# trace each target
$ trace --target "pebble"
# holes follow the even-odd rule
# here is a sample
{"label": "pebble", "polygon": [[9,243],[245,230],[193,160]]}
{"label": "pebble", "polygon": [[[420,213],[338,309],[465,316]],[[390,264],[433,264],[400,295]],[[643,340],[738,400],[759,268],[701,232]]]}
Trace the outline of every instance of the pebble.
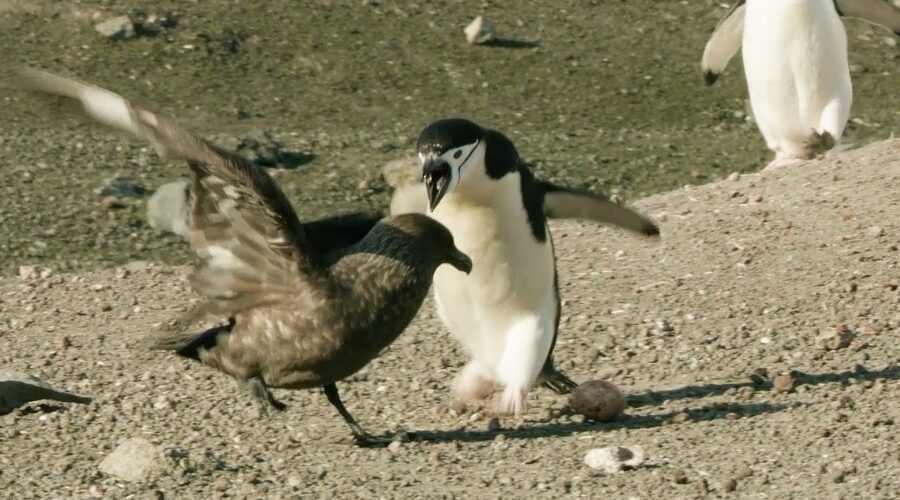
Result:
{"label": "pebble", "polygon": [[173,409],[175,405],[174,402],[170,396],[165,394],[162,394],[156,398],[153,404],[154,409],[161,410],[168,410]]}
{"label": "pebble", "polygon": [[671,417],[671,424],[681,424],[689,422],[693,419],[692,418],[689,413],[685,412],[681,412]]}
{"label": "pebble", "polygon": [[781,374],[774,377],[772,381],[773,385],[773,389],[777,392],[783,393],[787,393],[793,391],[796,382],[792,374]]}
{"label": "pebble", "polygon": [[875,238],[879,238],[884,235],[884,229],[880,226],[871,226],[867,231],[867,236]]}
{"label": "pebble", "polygon": [[708,483],[706,478],[700,477],[695,482],[695,486],[698,495],[703,496],[707,495],[709,491]]}
{"label": "pebble", "polygon": [[639,446],[622,447],[618,446],[612,446],[603,448],[595,448],[588,451],[584,458],[584,463],[590,468],[607,473],[613,473],[636,468],[645,462],[646,458],[646,454],[643,448]]}
{"label": "pebble", "polygon": [[501,426],[499,418],[495,417],[493,417],[488,421],[487,426],[487,430],[491,432],[495,432],[501,430]]}
{"label": "pebble", "polygon": [[673,484],[688,484],[688,478],[687,474],[685,470],[681,468],[677,468],[672,471],[671,477]]}
{"label": "pebble", "polygon": [[38,266],[30,265],[25,265],[23,266],[19,266],[18,271],[18,275],[20,279],[25,280],[33,280],[39,278],[39,270]]}
{"label": "pebble", "polygon": [[722,484],[722,488],[723,492],[729,493],[735,491],[737,487],[737,482],[734,478],[730,478],[725,480]]}
{"label": "pebble", "polygon": [[387,448],[390,453],[394,455],[395,455],[401,451],[402,447],[402,443],[399,441],[392,441],[388,446]]}
{"label": "pebble", "polygon": [[469,44],[484,44],[496,39],[496,29],[494,23],[483,16],[477,16],[464,30],[465,36]]}
{"label": "pebble", "polygon": [[63,335],[62,335],[57,338],[57,344],[60,350],[65,350],[69,348],[72,344],[70,340],[67,336]]}
{"label": "pebble", "polygon": [[624,395],[618,387],[607,381],[595,379],[583,383],[574,389],[570,397],[570,404],[573,411],[595,421],[604,422],[612,421],[626,407],[626,400]]}
{"label": "pebble", "polygon": [[840,483],[844,482],[846,476],[857,472],[856,464],[851,461],[837,461],[831,464],[831,472],[829,475],[830,479],[835,483]]}
{"label": "pebble", "polygon": [[816,338],[816,343],[821,349],[830,350],[836,350],[845,348],[850,345],[854,335],[847,325],[837,325],[833,331],[824,333]]}
{"label": "pebble", "polygon": [[750,466],[746,463],[742,463],[735,469],[734,476],[738,480],[746,478],[752,476],[753,472]]}
{"label": "pebble", "polygon": [[882,413],[874,414],[870,419],[870,424],[873,426],[890,425],[894,425],[894,420],[888,416]]}
{"label": "pebble", "polygon": [[224,476],[220,476],[214,480],[212,484],[214,491],[222,492],[227,490],[230,485],[229,479]]}

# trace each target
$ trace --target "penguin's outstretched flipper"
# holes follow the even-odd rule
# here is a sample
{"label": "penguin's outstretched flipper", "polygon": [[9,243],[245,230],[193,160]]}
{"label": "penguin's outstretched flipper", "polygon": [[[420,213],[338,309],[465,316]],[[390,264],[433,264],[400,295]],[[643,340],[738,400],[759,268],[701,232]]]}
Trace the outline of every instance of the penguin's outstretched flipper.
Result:
{"label": "penguin's outstretched flipper", "polygon": [[896,7],[885,0],[835,0],[835,6],[839,15],[846,17],[856,17],[877,25],[882,26],[890,30],[895,34],[900,36],[900,8]]}
{"label": "penguin's outstretched flipper", "polygon": [[707,85],[713,85],[741,46],[743,33],[745,6],[745,0],[740,0],[732,7],[719,23],[707,43],[703,55],[701,63],[704,79]]}
{"label": "penguin's outstretched flipper", "polygon": [[615,203],[602,194],[575,189],[560,187],[544,181],[536,181],[544,195],[544,210],[547,217],[554,218],[573,218],[594,220],[601,223],[610,224],[641,234],[649,236],[659,236],[659,228],[652,220],[628,208]]}

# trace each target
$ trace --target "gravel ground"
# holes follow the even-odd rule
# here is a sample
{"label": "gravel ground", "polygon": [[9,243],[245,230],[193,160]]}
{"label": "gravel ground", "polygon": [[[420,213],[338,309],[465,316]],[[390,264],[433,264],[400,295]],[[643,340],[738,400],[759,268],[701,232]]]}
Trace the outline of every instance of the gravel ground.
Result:
{"label": "gravel ground", "polygon": [[[3,87],[0,147],[0,370],[25,371],[65,390],[93,397],[91,405],[31,404],[0,418],[0,498],[388,497],[779,498],[900,498],[900,447],[896,441],[900,308],[898,263],[900,140],[889,140],[765,177],[729,173],[757,171],[770,157],[748,113],[739,59],[711,90],[703,86],[698,67],[703,44],[727,6],[717,2],[551,2],[520,0],[514,10],[499,2],[272,0],[264,8],[249,2],[161,0],[151,6],[140,0],[0,0],[0,68],[24,63],[88,79],[172,115],[208,137],[231,147],[269,132],[297,162],[278,178],[304,217],[387,205],[389,191],[379,172],[385,162],[411,155],[417,130],[438,116],[463,115],[508,133],[541,176],[563,183],[623,193],[661,221],[663,240],[655,244],[591,224],[553,223],[564,301],[558,364],[579,381],[600,377],[618,384],[629,396],[629,409],[612,424],[585,423],[568,409],[566,400],[541,389],[533,391],[525,420],[503,419],[498,430],[482,412],[453,407],[448,386],[466,358],[447,336],[428,301],[411,327],[385,354],[341,387],[346,404],[371,432],[417,431],[424,440],[381,450],[357,450],[333,408],[315,391],[276,391],[289,411],[264,419],[229,378],[167,354],[145,350],[146,339],[196,299],[184,280],[191,251],[179,238],[153,231],[145,221],[146,197],[130,198],[112,210],[96,192],[113,176],[126,175],[150,190],[187,172],[183,165],[161,161],[142,145],[52,114]],[[847,22],[855,97],[846,142],[861,145],[891,137],[900,122],[900,93],[896,93],[897,40],[887,32],[853,19]],[[145,479],[129,483],[108,474],[102,462],[118,445],[132,438],[145,438],[156,455]],[[642,468],[613,475],[595,473],[581,461],[589,448],[639,444],[650,456]],[[127,41],[112,41],[95,32],[94,24],[125,13],[136,20],[172,12],[176,21]],[[469,48],[461,28],[481,12],[497,22],[504,45]],[[722,181],[651,196],[645,195],[713,179]],[[36,265],[36,277],[18,278],[22,265]]]}
{"label": "gravel ground", "polygon": [[[485,415],[453,406],[448,385],[466,359],[441,327],[429,301],[406,333],[378,359],[340,387],[350,409],[372,432],[418,431],[424,440],[375,450],[354,448],[343,422],[316,391],[275,391],[290,407],[285,413],[262,419],[231,379],[167,353],[146,351],[145,341],[194,299],[185,281],[186,267],[149,264],[72,274],[52,270],[46,277],[0,279],[0,366],[37,375],[60,388],[95,398],[89,405],[31,404],[0,418],[0,491],[12,498],[96,497],[115,498],[305,497],[464,498],[520,497],[615,498],[897,498],[900,494],[900,450],[896,436],[900,382],[898,259],[900,205],[890,189],[900,182],[900,140],[891,140],[764,176],[751,174],[643,198],[635,206],[660,219],[663,239],[656,244],[589,223],[553,222],[564,302],[561,335],[557,351],[558,364],[579,381],[603,377],[626,391],[630,405],[615,423],[588,423],[568,410],[566,400],[543,390],[533,390],[524,420],[503,419],[493,431]],[[156,466],[147,479],[128,483],[100,471],[100,462],[123,440],[142,436],[159,449]],[[638,469],[610,475],[593,472],[581,462],[588,449],[610,445],[641,445],[650,459]],[[833,338],[839,330],[850,345]]]}

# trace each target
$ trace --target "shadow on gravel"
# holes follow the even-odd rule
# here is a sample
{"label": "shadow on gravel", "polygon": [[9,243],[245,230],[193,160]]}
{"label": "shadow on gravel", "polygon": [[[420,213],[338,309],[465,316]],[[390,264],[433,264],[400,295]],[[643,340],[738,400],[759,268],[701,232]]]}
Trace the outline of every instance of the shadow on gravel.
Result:
{"label": "shadow on gravel", "polygon": [[316,159],[316,154],[290,151],[281,152],[281,157],[279,163],[259,163],[266,167],[271,168],[294,169],[307,164]]}
{"label": "shadow on gravel", "polygon": [[20,411],[20,415],[23,416],[33,414],[41,414],[63,412],[67,410],[68,406],[51,404],[42,403],[36,405],[24,406]]}
{"label": "shadow on gravel", "polygon": [[[747,382],[715,383],[703,385],[689,385],[671,389],[661,390],[629,395],[628,400],[628,406],[633,408],[656,405],[664,401],[671,400],[698,398],[720,395],[732,389],[737,389],[743,387],[752,387],[756,389],[770,389],[772,385],[771,380],[753,374]],[[855,381],[873,381],[882,379],[893,380],[900,380],[900,366],[890,366],[881,370],[869,371],[859,364],[853,370],[833,373],[810,374],[795,370],[791,372],[796,385],[816,385],[828,383],[839,383],[847,386]]]}
{"label": "shadow on gravel", "polygon": [[[624,428],[639,429],[659,427],[670,423],[676,415],[686,413],[692,422],[747,418],[779,412],[789,408],[791,404],[756,403],[749,404],[718,402],[700,407],[654,415],[622,415],[616,421],[607,423],[591,422],[577,422],[564,424],[538,423],[514,429],[503,429],[496,431],[475,431],[462,429],[447,431],[418,431],[413,434],[414,440],[430,442],[482,442],[494,440],[498,434],[502,434],[508,439],[531,439],[543,437],[560,437],[582,432],[611,430]],[[629,397],[629,408],[656,405],[667,400],[698,398],[720,395],[729,390],[744,387],[752,387],[765,390],[771,388],[771,381],[760,377],[747,382],[721,383],[681,387],[674,389],[647,392]],[[798,371],[791,372],[798,386],[837,383],[848,385],[862,381],[891,380],[900,380],[900,366],[890,366],[881,370],[869,371],[858,365],[854,370],[832,373],[811,374]]]}
{"label": "shadow on gravel", "polygon": [[481,44],[485,46],[501,48],[514,49],[524,49],[535,48],[539,46],[539,44],[535,42],[507,39],[497,39]]}
{"label": "shadow on gravel", "polygon": [[449,431],[418,431],[411,433],[416,441],[441,442],[481,442],[494,440],[498,434],[502,434],[508,439],[531,439],[543,437],[558,437],[567,436],[580,432],[613,430],[622,428],[639,429],[659,427],[668,424],[677,414],[686,413],[690,416],[690,421],[695,422],[709,421],[735,417],[728,417],[729,413],[740,418],[745,418],[782,411],[789,406],[764,403],[746,404],[716,403],[703,407],[654,415],[622,415],[616,421],[607,423],[591,422],[579,422],[563,424],[527,424],[521,428],[492,431],[453,430]]}

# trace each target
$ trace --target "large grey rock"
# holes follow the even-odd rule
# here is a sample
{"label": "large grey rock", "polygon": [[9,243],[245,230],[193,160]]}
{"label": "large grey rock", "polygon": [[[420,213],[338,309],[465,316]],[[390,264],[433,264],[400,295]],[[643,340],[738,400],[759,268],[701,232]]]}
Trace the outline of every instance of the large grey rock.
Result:
{"label": "large grey rock", "polygon": [[175,233],[186,239],[190,236],[189,213],[189,198],[190,181],[186,179],[181,179],[165,184],[159,187],[150,198],[147,205],[147,217],[149,225],[154,228]]}
{"label": "large grey rock", "polygon": [[0,415],[8,413],[21,406],[32,401],[47,400],[85,404],[90,402],[92,398],[80,396],[53,388],[49,384],[38,378],[25,373],[4,371],[0,371]]}
{"label": "large grey rock", "polygon": [[144,438],[137,437],[124,440],[100,463],[99,468],[102,472],[116,477],[122,480],[131,482],[143,480],[163,470],[165,466],[162,451]]}

